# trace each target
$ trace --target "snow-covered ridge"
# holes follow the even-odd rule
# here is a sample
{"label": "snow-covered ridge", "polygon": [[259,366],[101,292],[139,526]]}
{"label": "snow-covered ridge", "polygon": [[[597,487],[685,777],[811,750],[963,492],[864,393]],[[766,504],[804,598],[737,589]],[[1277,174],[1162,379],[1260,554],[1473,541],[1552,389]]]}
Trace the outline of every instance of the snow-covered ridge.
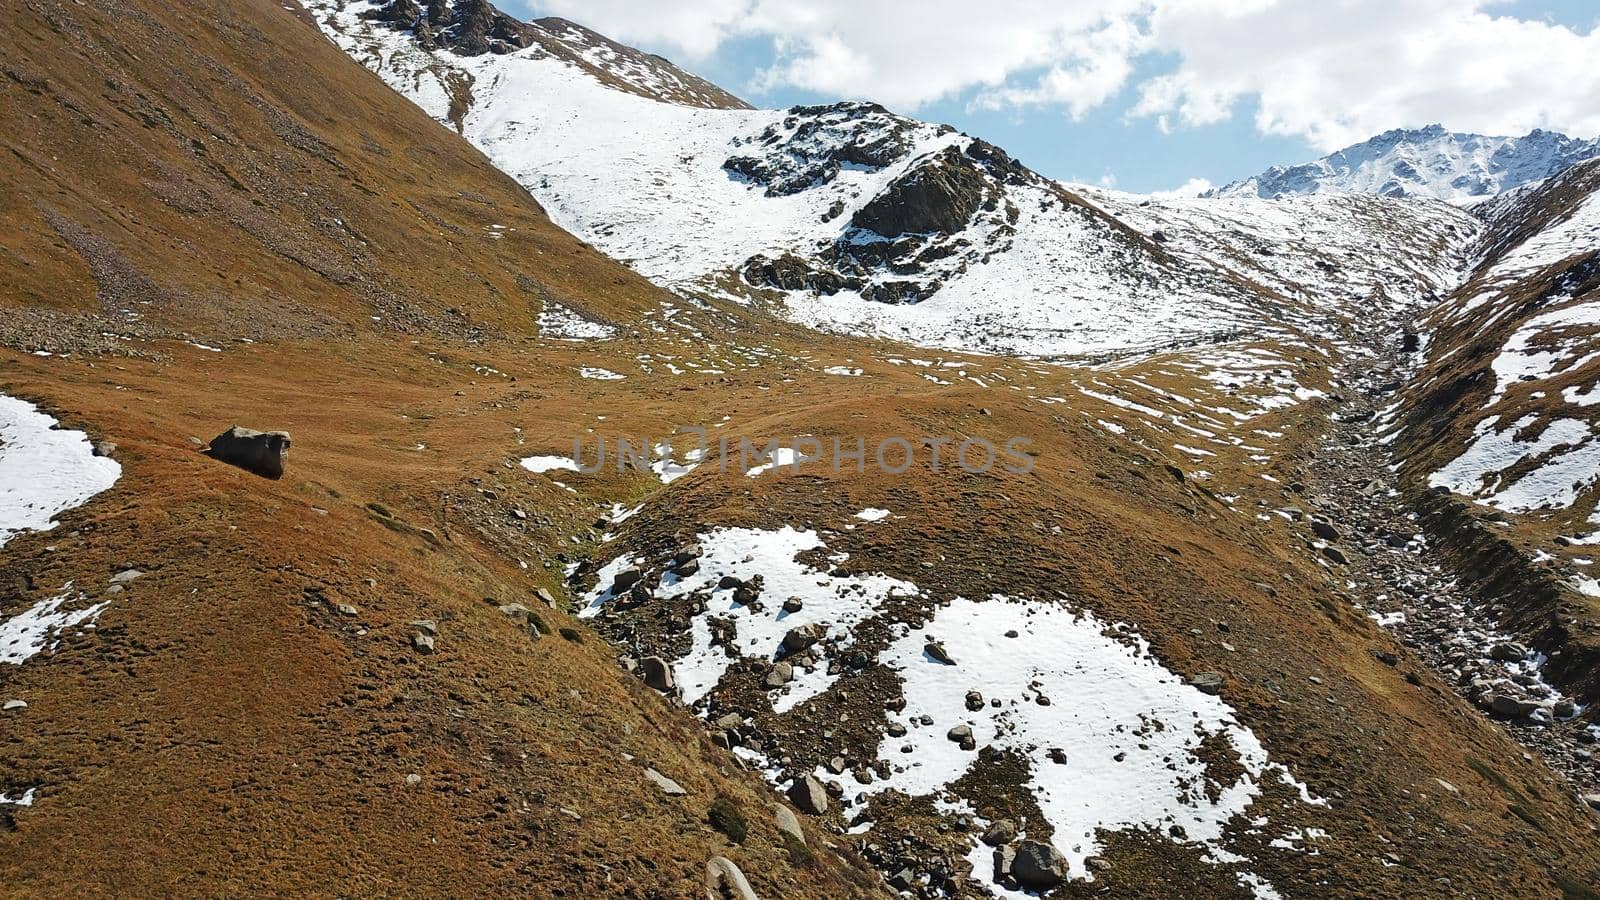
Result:
{"label": "snow-covered ridge", "polygon": [[[468,55],[384,16],[389,7],[364,0],[310,0],[309,6],[331,39],[441,121],[450,122],[541,202],[556,223],[664,286],[685,295],[763,304],[812,328],[885,337],[934,348],[1032,356],[1108,358],[1224,341],[1322,334],[1357,301],[1407,303],[1447,293],[1457,282],[1458,251],[1477,236],[1478,222],[1442,203],[1355,196],[1309,197],[1292,206],[1256,200],[1159,201],[1057,183],[1030,170],[999,148],[950,128],[900,116],[868,102],[782,109],[704,108],[661,100],[615,83],[613,57],[555,52],[544,42]],[[549,32],[574,45],[606,39],[561,27]]]}
{"label": "snow-covered ridge", "polygon": [[1288,195],[1336,192],[1364,193],[1392,197],[1425,197],[1460,203],[1478,201],[1533,181],[1547,178],[1578,162],[1600,156],[1600,139],[1580,140],[1561,134],[1537,129],[1522,137],[1505,137],[1449,132],[1437,124],[1421,129],[1395,129],[1308,163],[1292,166],[1274,166],[1261,174],[1220,187],[1205,196],[1274,198]]}

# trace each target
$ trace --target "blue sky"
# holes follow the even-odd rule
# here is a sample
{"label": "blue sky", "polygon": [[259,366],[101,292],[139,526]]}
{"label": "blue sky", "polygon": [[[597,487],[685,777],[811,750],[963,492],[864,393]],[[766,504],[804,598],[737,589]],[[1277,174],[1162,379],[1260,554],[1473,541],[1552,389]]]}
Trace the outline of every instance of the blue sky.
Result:
{"label": "blue sky", "polygon": [[1301,162],[1390,128],[1440,123],[1455,130],[1517,135],[1537,126],[1590,138],[1600,132],[1600,7],[1592,0],[1081,0],[1068,5],[990,0],[976,16],[970,3],[948,0],[675,0],[669,7],[652,0],[505,0],[504,9],[526,16],[561,15],[674,61],[762,107],[868,98],[918,118],[946,123],[996,143],[1044,175],[1141,192],[1174,189],[1198,179],[1219,185],[1274,165]]}

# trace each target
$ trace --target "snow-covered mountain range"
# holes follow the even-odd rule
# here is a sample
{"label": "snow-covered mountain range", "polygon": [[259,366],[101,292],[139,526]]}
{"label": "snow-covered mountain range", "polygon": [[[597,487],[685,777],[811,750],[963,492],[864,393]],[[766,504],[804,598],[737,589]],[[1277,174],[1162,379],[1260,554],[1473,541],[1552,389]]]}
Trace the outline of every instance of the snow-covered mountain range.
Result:
{"label": "snow-covered mountain range", "polygon": [[1520,137],[1489,136],[1451,132],[1437,124],[1419,129],[1394,129],[1311,162],[1292,166],[1274,166],[1264,172],[1208,192],[1206,197],[1273,198],[1287,195],[1344,192],[1439,199],[1457,203],[1474,202],[1556,174],[1580,161],[1600,156],[1600,139],[1582,140],[1539,129]]}
{"label": "snow-covered mountain range", "polygon": [[[1448,251],[1413,260],[1408,247],[1465,247],[1477,222],[1451,208],[1370,197],[1338,200],[1320,197],[1263,213],[1249,204],[1213,205],[1202,215],[1231,238],[1227,246],[1171,239],[1195,213],[1194,201],[1160,202],[1059,183],[1030,170],[999,148],[946,126],[917,121],[864,102],[775,110],[752,109],[661,59],[630,50],[560,19],[520,25],[477,0],[433,4],[425,16],[408,0],[315,0],[307,5],[330,38],[441,121],[449,122],[538,198],[558,223],[652,279],[684,295],[765,303],[808,325],[944,348],[1043,356],[1114,355],[1249,335],[1275,334],[1322,314],[1328,287],[1342,298],[1364,296],[1381,281],[1396,300],[1416,301],[1445,291],[1455,276]],[[506,35],[516,40],[444,39],[460,35]]]}

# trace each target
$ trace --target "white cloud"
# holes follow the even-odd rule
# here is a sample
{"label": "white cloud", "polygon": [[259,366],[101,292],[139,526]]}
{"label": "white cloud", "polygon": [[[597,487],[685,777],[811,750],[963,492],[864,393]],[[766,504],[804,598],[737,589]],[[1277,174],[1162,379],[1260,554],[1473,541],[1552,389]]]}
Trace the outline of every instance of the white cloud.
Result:
{"label": "white cloud", "polygon": [[1590,137],[1600,130],[1600,32],[1496,14],[1501,0],[1103,0],[1045,4],[1020,0],[995,0],[979,6],[954,0],[676,0],[524,0],[539,11],[568,16],[617,38],[683,57],[691,66],[739,37],[771,41],[773,60],[747,89],[795,87],[833,96],[870,98],[907,111],[938,100],[963,97],[980,108],[1053,107],[1076,119],[1111,102],[1130,87],[1137,91],[1127,116],[1152,119],[1162,130],[1222,122],[1254,106],[1254,126],[1263,133],[1302,137],[1327,150],[1391,128],[1441,122],[1453,129],[1515,135],[1539,126]]}
{"label": "white cloud", "polygon": [[1154,191],[1149,195],[1153,198],[1159,200],[1186,199],[1196,197],[1203,193],[1212,189],[1214,185],[1209,179],[1198,178],[1191,178],[1183,184],[1171,190],[1161,191]]}

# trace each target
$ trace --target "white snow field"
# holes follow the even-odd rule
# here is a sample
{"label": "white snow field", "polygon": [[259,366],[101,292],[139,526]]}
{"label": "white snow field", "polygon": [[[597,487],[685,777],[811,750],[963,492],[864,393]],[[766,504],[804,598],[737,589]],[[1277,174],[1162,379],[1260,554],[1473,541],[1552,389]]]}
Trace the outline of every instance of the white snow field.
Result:
{"label": "white snow field", "polygon": [[121,466],[113,459],[97,456],[84,432],[56,428],[56,420],[41,412],[30,402],[0,394],[0,547],[21,531],[43,531],[55,527],[55,515],[83,504],[92,497],[110,488],[121,474]]}

